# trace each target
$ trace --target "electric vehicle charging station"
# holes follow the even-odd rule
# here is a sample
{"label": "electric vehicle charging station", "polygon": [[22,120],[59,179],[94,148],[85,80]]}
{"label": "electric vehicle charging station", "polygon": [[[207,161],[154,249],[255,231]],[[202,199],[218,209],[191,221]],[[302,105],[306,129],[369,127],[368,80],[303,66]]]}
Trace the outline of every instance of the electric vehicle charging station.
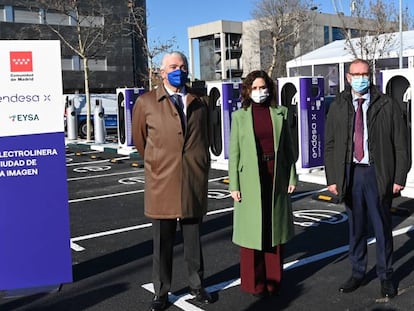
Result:
{"label": "electric vehicle charging station", "polygon": [[[399,104],[404,116],[404,119],[406,123],[408,134],[408,139],[407,143],[409,147],[409,159],[412,164],[413,145],[412,142],[413,132],[412,123],[413,113],[412,104],[414,81],[414,68],[407,68],[403,69],[394,69],[381,71],[381,78],[382,92],[390,96]],[[407,183],[414,183],[414,173],[411,166],[407,179]]]}
{"label": "electric vehicle charging station", "polygon": [[132,139],[132,113],[135,102],[138,97],[145,92],[144,88],[117,88],[116,90],[118,106],[118,143],[121,148],[132,148],[134,147]]}
{"label": "electric vehicle charging station", "polygon": [[76,140],[78,136],[78,132],[77,117],[76,111],[73,100],[66,98],[66,105],[65,103],[66,114],[65,112],[66,118],[67,138],[70,140]]}
{"label": "electric vehicle charging station", "polygon": [[324,165],[324,147],[325,113],[324,90],[324,81],[323,77],[307,77],[302,76],[298,77],[278,78],[278,90],[279,104],[286,106],[289,110],[289,123],[293,139],[294,151],[297,157],[296,168],[298,174],[308,173],[315,169],[322,169]]}
{"label": "electric vehicle charging station", "polygon": [[211,162],[211,167],[220,170],[228,170],[229,147],[231,123],[231,113],[241,107],[241,102],[240,93],[241,83],[237,82],[210,82],[206,81],[207,93],[209,97],[210,128],[211,146],[210,144]]}
{"label": "electric vehicle charging station", "polygon": [[101,144],[105,142],[106,136],[106,132],[104,116],[104,109],[102,104],[102,100],[97,99],[95,103],[94,114],[94,120],[93,118],[94,124],[94,137],[95,143],[97,143]]}

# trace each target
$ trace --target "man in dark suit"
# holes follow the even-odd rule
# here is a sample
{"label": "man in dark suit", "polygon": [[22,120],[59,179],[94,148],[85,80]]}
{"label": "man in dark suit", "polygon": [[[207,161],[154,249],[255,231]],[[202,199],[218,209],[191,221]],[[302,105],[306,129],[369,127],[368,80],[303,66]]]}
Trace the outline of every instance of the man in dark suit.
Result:
{"label": "man in dark suit", "polygon": [[367,242],[368,234],[367,223],[369,218],[372,224],[376,239],[376,271],[381,284],[381,296],[392,298],[398,293],[393,280],[392,256],[393,250],[392,223],[390,212],[393,195],[400,192],[404,187],[408,170],[410,166],[408,155],[407,136],[408,131],[399,105],[388,96],[379,92],[375,86],[371,85],[371,73],[369,63],[361,59],[356,59],[350,64],[347,80],[350,85],[341,93],[337,97],[330,107],[327,119],[325,141],[325,167],[328,190],[344,200],[349,219],[349,257],[352,267],[351,277],[339,288],[340,292],[346,293],[354,291],[363,284],[367,266]]}
{"label": "man in dark suit", "polygon": [[203,287],[204,266],[200,238],[200,226],[207,209],[208,174],[210,165],[208,130],[208,113],[206,104],[186,87],[188,64],[186,57],[181,52],[171,52],[163,57],[161,71],[162,83],[155,89],[142,95],[138,98],[133,111],[132,126],[133,141],[138,151],[144,158],[145,174],[145,215],[152,219],[154,251],[153,256],[153,282],[155,294],[150,309],[154,311],[164,310],[168,304],[168,293],[171,287],[173,256],[173,248],[177,223],[179,223],[183,234],[184,258],[187,265],[189,287],[196,300],[203,303],[210,303],[212,300],[210,295]]}

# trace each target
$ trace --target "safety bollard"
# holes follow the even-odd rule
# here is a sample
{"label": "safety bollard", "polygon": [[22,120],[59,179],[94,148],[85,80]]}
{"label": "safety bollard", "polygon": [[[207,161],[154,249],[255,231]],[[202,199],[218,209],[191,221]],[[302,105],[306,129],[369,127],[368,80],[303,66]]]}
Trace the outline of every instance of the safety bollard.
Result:
{"label": "safety bollard", "polygon": [[94,113],[94,137],[95,143],[104,143],[106,138],[106,132],[104,116],[104,109],[102,104],[102,100],[98,99],[97,98]]}
{"label": "safety bollard", "polygon": [[66,107],[66,118],[67,138],[70,140],[75,140],[79,137],[78,136],[77,115],[73,100],[69,100],[67,96],[65,105]]}

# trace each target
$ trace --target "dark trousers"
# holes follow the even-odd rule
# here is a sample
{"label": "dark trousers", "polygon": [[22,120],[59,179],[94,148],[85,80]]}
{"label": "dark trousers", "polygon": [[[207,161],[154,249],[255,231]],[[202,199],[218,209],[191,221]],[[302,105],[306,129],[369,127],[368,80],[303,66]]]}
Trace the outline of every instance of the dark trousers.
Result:
{"label": "dark trousers", "polygon": [[[175,239],[177,223],[177,219],[152,219],[153,233],[153,274],[152,274],[154,289],[156,295],[166,295],[170,291],[172,279],[173,253],[173,248]],[[200,227],[202,219],[197,218],[193,219],[182,219],[178,221],[180,225],[183,237],[184,259],[187,266],[188,276],[188,282],[190,287],[196,289],[200,288],[202,284],[204,269],[202,252],[200,238]]]}
{"label": "dark trousers", "polygon": [[267,251],[263,251],[241,247],[240,250],[240,265],[241,285],[241,289],[246,292],[253,294],[258,294],[266,291],[275,293],[279,290],[282,277],[283,267],[282,245],[279,245]]}
{"label": "dark trousers", "polygon": [[390,211],[392,198],[383,202],[380,201],[377,184],[375,169],[373,165],[369,166],[364,166],[352,165],[350,170],[347,170],[351,188],[351,196],[346,207],[349,219],[349,238],[350,242],[349,257],[353,270],[353,276],[361,278],[365,275],[367,267],[367,261],[368,215],[374,230],[376,241],[376,268],[377,274],[380,280],[384,280],[390,278],[393,272],[392,265],[393,242],[392,231],[392,221]]}

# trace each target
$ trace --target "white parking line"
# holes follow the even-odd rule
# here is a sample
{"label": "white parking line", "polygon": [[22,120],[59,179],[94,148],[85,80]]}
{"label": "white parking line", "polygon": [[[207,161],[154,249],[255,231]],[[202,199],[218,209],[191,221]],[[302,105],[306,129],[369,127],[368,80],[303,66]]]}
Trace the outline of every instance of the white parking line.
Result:
{"label": "white parking line", "polygon": [[[308,257],[301,259],[292,261],[288,263],[285,263],[283,267],[285,271],[297,268],[301,266],[325,259],[348,251],[349,245],[344,246],[340,247],[327,251]],[[203,311],[205,310],[191,304],[189,307],[189,303],[186,301],[194,297],[189,294],[185,294],[180,296],[169,295],[169,301],[177,307],[185,311]],[[224,282],[207,287],[206,291],[211,292],[209,293],[219,291],[240,285],[240,278],[234,279]],[[393,237],[398,236],[414,230],[414,224],[406,227],[399,229],[393,231]],[[146,283],[141,286],[152,293],[154,293],[153,287],[152,283]],[[376,242],[375,238],[372,238],[367,241],[368,245],[372,244]]]}
{"label": "white parking line", "polygon": [[323,192],[327,190],[326,186],[325,188],[323,188],[319,190],[310,191],[301,193],[295,194],[291,196],[293,199],[300,198],[302,197],[311,195],[315,193]]}
{"label": "white parking line", "polygon": [[142,170],[136,170],[134,171],[130,171],[115,173],[103,174],[99,175],[87,176],[80,177],[68,178],[67,181],[75,181],[89,179],[100,178],[104,177],[121,175],[130,174],[134,174],[140,172],[142,172]]}
{"label": "white parking line", "polygon": [[115,197],[133,194],[140,193],[144,192],[145,190],[143,189],[141,190],[130,191],[117,193],[110,194],[84,198],[74,199],[67,201],[70,203],[82,202],[87,201],[97,200],[102,199]]}
{"label": "white parking line", "polygon": [[[83,151],[81,152],[82,156],[84,154],[101,153],[104,153],[101,151]],[[70,153],[66,153],[66,156],[73,156],[78,153],[72,152]]]}
{"label": "white parking line", "polygon": [[[76,242],[96,238],[117,234],[134,230],[144,229],[152,226],[152,223],[147,223],[143,224],[134,226],[111,230],[102,232],[95,233],[77,237],[73,238],[71,238],[71,246],[72,250],[77,251],[81,251],[85,250],[84,248],[73,242]],[[232,207],[230,208],[226,208],[218,210],[211,211],[207,213],[207,216],[223,213],[229,212],[233,210],[234,208]]]}
{"label": "white parking line", "polygon": [[110,159],[107,159],[103,160],[95,160],[91,161],[79,162],[74,163],[66,164],[67,167],[72,166],[78,166],[85,165],[89,164],[90,165],[98,163],[105,163],[110,162]]}
{"label": "white parking line", "polygon": [[[82,251],[85,249],[74,242],[95,238],[116,234],[133,230],[143,229],[149,227],[153,224],[149,223],[145,224],[137,225],[135,226],[106,231],[87,235],[79,237],[71,238],[71,246],[72,250],[77,251]],[[120,196],[128,194],[141,193],[145,190],[137,190],[135,191],[125,192],[121,193],[92,197],[70,200],[69,199],[69,203],[81,202],[88,200],[100,199],[109,197]],[[207,212],[207,216],[230,212],[234,210],[234,207],[224,208]],[[224,179],[222,178],[215,178],[208,181],[214,181]],[[309,195],[320,190],[318,190],[311,192],[307,192],[308,196]],[[292,198],[296,198],[293,195]],[[299,194],[302,196],[304,194]]]}
{"label": "white parking line", "polygon": [[[67,202],[72,203],[88,201],[103,199],[107,198],[116,197],[120,196],[133,194],[140,193],[144,192],[144,190],[134,190],[136,191],[131,191],[115,193],[111,194],[96,196],[81,198],[68,200],[70,201]],[[209,182],[220,180],[221,180],[227,177],[217,177],[219,178],[210,179]]]}
{"label": "white parking line", "polygon": [[123,160],[130,159],[129,155],[124,157],[113,158],[111,159],[97,160],[81,162],[78,162],[74,163],[66,164],[67,167],[72,166],[78,166],[82,165],[89,164],[103,163],[110,162],[112,160]]}

